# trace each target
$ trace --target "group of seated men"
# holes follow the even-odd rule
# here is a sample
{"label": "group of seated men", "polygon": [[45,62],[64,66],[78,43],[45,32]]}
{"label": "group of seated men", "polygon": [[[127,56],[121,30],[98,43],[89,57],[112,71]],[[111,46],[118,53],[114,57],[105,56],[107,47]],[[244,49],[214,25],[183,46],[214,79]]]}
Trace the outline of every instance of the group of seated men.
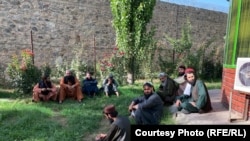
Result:
{"label": "group of seated men", "polygon": [[179,111],[185,114],[196,113],[206,113],[211,111],[212,107],[209,94],[207,89],[205,83],[197,77],[195,69],[191,68],[185,68],[185,66],[179,66],[178,70],[179,72],[178,77],[175,79],[170,78],[167,74],[163,72],[159,73],[160,84],[157,90],[155,90],[153,84],[149,82],[143,83],[143,95],[134,99],[129,106],[128,110],[131,114],[131,117],[135,119],[136,124],[141,125],[155,125],[160,124],[163,114],[164,104],[169,105],[170,111],[175,115]]}
{"label": "group of seated men", "polygon": [[136,120],[136,124],[151,125],[159,124],[162,118],[164,105],[168,105],[171,112],[175,115],[175,113],[179,111],[185,114],[196,113],[204,113],[212,111],[212,107],[209,94],[205,84],[203,81],[198,79],[196,72],[193,68],[185,68],[185,66],[179,66],[178,70],[179,72],[178,77],[175,79],[170,78],[167,74],[163,72],[159,73],[160,84],[157,90],[155,90],[153,84],[149,82],[144,83],[143,87],[144,95],[140,97],[134,99],[129,106],[129,111],[131,112],[131,116]]}
{"label": "group of seated men", "polygon": [[87,72],[86,74],[86,78],[84,78],[81,86],[79,79],[74,76],[70,70],[66,70],[65,76],[61,78],[60,83],[60,87],[58,90],[57,87],[50,80],[50,79],[49,75],[44,75],[40,81],[34,86],[33,91],[33,95],[32,100],[33,102],[54,100],[53,101],[59,100],[57,101],[61,104],[66,98],[71,98],[76,100],[80,103],[84,97],[84,95],[91,97],[95,96],[95,95],[101,91],[104,91],[105,95],[108,97],[113,94],[119,95],[117,88],[118,86],[117,82],[114,79],[112,74],[109,75],[103,82],[103,86],[99,89],[97,83],[98,85],[97,79],[93,78],[91,72]]}
{"label": "group of seated men", "polygon": [[[175,79],[170,78],[165,72],[159,73],[160,85],[156,91],[152,83],[148,82],[143,84],[143,95],[134,99],[129,105],[128,109],[132,116],[135,120],[136,124],[150,125],[151,124],[160,124],[161,119],[163,112],[164,104],[171,105],[170,108],[171,112],[175,112],[180,111],[186,114],[193,113],[202,113],[211,111],[212,107],[209,95],[205,83],[197,78],[196,71],[192,68],[185,68],[183,65],[178,68],[179,72],[178,77]],[[72,74],[68,69],[65,76],[61,79],[60,84],[59,95],[57,95],[57,90],[54,84],[52,84],[48,76],[43,76],[41,81],[34,86],[33,93],[33,100],[38,101],[42,100],[47,101],[51,99],[54,100],[58,100],[61,104],[65,99],[67,97],[72,97],[80,102],[83,98],[83,93],[89,96],[94,96],[100,89],[104,89],[105,95],[109,96],[108,89],[117,90],[117,87],[113,88],[112,86],[116,86],[115,82],[111,74],[104,82],[103,88],[98,89],[96,79],[91,76],[93,75],[89,72],[86,73],[86,78],[82,82],[82,88],[78,79],[72,75]],[[115,93],[119,97],[119,93]]]}
{"label": "group of seated men", "polygon": [[165,105],[170,105],[171,107],[171,111],[173,112],[180,111],[186,114],[191,113],[199,113],[208,112],[212,110],[211,102],[210,99],[208,91],[204,82],[203,81],[198,79],[195,70],[192,68],[187,68],[184,66],[179,66],[178,71],[178,77],[174,79],[170,78],[167,74],[163,72],[159,74],[159,78],[161,82],[161,83],[156,93],[160,96]]}
{"label": "group of seated men", "polygon": [[119,96],[119,93],[117,89],[118,85],[117,81],[113,78],[113,75],[111,74],[105,79],[104,80],[102,84],[101,88],[98,88],[97,83],[98,83],[96,79],[92,77],[92,73],[91,72],[87,72],[86,74],[86,78],[82,81],[82,92],[88,96],[91,97],[95,96],[98,93],[104,91],[105,95],[108,97],[113,94],[117,94],[115,95]]}

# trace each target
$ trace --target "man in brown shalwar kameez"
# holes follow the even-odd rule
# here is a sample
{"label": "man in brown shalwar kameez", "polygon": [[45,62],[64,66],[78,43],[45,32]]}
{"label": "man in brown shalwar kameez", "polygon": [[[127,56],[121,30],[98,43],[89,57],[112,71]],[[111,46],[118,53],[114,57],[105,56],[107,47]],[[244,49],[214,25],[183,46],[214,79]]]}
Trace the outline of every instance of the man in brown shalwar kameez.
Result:
{"label": "man in brown shalwar kameez", "polygon": [[55,85],[50,81],[50,77],[48,75],[44,75],[42,78],[42,80],[34,86],[33,90],[33,94],[32,101],[34,102],[45,101],[51,100],[56,101],[57,97],[57,89]]}
{"label": "man in brown shalwar kameez", "polygon": [[83,98],[84,98],[82,93],[81,90],[80,85],[80,81],[74,76],[73,76],[71,71],[70,70],[66,70],[66,73],[64,77],[62,79],[61,77],[60,84],[59,100],[59,104],[61,104],[67,97],[75,99],[79,102],[81,102]]}

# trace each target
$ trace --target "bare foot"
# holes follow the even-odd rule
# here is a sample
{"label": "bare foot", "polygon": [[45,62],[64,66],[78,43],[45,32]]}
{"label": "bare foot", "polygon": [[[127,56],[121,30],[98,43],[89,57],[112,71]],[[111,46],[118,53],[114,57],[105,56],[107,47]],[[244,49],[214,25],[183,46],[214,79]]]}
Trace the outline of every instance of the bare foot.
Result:
{"label": "bare foot", "polygon": [[117,97],[119,97],[119,93],[117,91],[116,93]]}

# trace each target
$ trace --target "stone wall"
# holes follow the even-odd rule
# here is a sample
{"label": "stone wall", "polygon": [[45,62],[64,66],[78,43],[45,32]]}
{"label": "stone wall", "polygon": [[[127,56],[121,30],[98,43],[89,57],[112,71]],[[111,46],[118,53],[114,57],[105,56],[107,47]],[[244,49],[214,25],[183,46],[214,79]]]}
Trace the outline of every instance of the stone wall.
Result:
{"label": "stone wall", "polygon": [[[22,49],[30,48],[33,46],[35,57],[35,64],[39,66],[46,63],[53,65],[57,62],[67,61],[69,62],[75,57],[76,57],[85,62],[91,62],[94,58],[94,53],[95,51],[97,59],[103,57],[104,52],[108,52],[114,47],[115,41],[115,35],[111,24],[112,16],[111,14],[108,0],[0,0],[0,55],[1,63],[5,64],[9,63],[13,54],[19,54]],[[181,34],[181,28],[188,18],[190,20],[192,27],[192,34],[194,46],[199,46],[203,44],[212,37],[216,37],[216,41],[213,45],[219,49],[223,49],[224,43],[224,37],[226,33],[227,14],[218,12],[184,6],[180,6],[173,4],[158,1],[156,6],[151,24],[157,28],[156,37],[158,44],[161,48],[168,48],[172,47],[165,41],[165,35],[178,38]],[[94,50],[94,45],[96,50]]]}

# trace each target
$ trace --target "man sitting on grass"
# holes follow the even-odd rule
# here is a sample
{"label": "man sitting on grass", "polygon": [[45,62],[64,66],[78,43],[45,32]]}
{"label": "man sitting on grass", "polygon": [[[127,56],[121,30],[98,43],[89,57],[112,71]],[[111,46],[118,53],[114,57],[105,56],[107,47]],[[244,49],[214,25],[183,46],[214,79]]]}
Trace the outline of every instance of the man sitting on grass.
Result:
{"label": "man sitting on grass", "polygon": [[107,134],[103,134],[103,133],[97,135],[95,139],[97,141],[130,141],[130,134],[131,130],[130,123],[130,119],[129,121],[128,117],[118,116],[118,112],[116,110],[114,105],[109,105],[104,108],[103,113],[108,120],[109,120],[111,124],[111,128],[108,130]]}
{"label": "man sitting on grass", "polygon": [[42,78],[42,80],[34,86],[33,91],[33,95],[32,100],[33,102],[37,102],[42,100],[43,101],[47,101],[51,100],[56,101],[57,97],[57,89],[55,85],[50,81],[50,79],[49,75],[44,75]]}
{"label": "man sitting on grass", "polygon": [[152,84],[149,82],[147,82],[143,85],[144,95],[140,97],[133,100],[129,106],[129,108],[128,108],[131,113],[131,116],[134,117],[135,120],[137,125],[158,125],[160,122],[161,118],[163,114],[163,109],[164,105],[162,100],[159,95],[154,92],[154,88]]}
{"label": "man sitting on grass", "polygon": [[65,76],[61,78],[60,83],[60,87],[59,100],[59,104],[61,104],[65,99],[66,98],[70,98],[68,97],[75,99],[79,102],[81,102],[83,98],[83,95],[80,87],[80,83],[78,79],[74,76],[70,70],[66,70],[66,72]]}
{"label": "man sitting on grass", "polygon": [[106,96],[108,97],[114,94],[116,94],[117,97],[119,97],[118,86],[118,85],[112,74],[110,74],[106,80],[105,78],[105,81],[103,83],[104,91]]}
{"label": "man sitting on grass", "polygon": [[97,85],[98,83],[96,79],[92,77],[92,73],[91,72],[87,72],[86,74],[86,78],[82,81],[82,93],[90,97],[91,98],[97,94],[98,92],[98,87]]}

